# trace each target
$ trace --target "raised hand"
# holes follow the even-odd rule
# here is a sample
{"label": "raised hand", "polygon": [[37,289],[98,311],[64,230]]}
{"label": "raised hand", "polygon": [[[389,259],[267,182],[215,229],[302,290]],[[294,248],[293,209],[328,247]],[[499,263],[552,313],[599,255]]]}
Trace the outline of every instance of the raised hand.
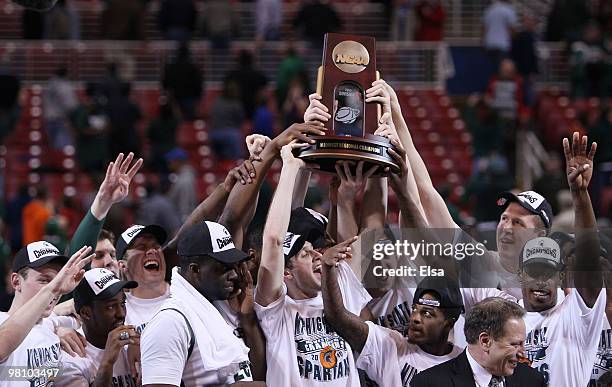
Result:
{"label": "raised hand", "polygon": [[325,131],[319,126],[312,124],[304,124],[293,124],[288,128],[272,140],[272,144],[273,144],[279,152],[281,148],[294,140],[298,140],[301,142],[309,144],[315,144],[315,141],[307,135],[325,135]]}
{"label": "raised hand", "polygon": [[260,154],[264,149],[272,140],[268,137],[264,135],[258,134],[252,134],[246,137],[246,142],[249,153],[251,159],[256,160],[260,160]]}
{"label": "raised hand", "polygon": [[238,276],[237,285],[240,291],[235,298],[235,302],[230,302],[230,305],[235,312],[243,316],[248,316],[254,314],[254,286],[252,277],[246,262],[241,262],[236,269]]}
{"label": "raised hand", "polygon": [[292,140],[289,144],[285,145],[281,148],[281,157],[283,162],[283,166],[296,166],[300,168],[304,168],[306,164],[302,159],[296,157],[293,153],[294,150],[306,147],[309,145],[302,142],[298,142],[297,140]]}
{"label": "raised hand", "polygon": [[358,238],[356,235],[336,245],[329,248],[323,253],[321,257],[321,261],[324,265],[329,266],[336,266],[341,260],[348,259],[352,258],[352,252],[351,246]]}
{"label": "raised hand", "polygon": [[72,255],[68,261],[62,268],[48,285],[54,295],[58,296],[69,293],[76,287],[83,277],[85,272],[84,268],[91,260],[95,254],[91,254],[92,248],[88,246],[84,246]]}
{"label": "raised hand", "polygon": [[328,112],[328,108],[323,105],[320,101],[322,98],[318,93],[314,93],[309,95],[309,105],[304,114],[304,122],[314,124],[320,126],[324,126],[324,122],[326,122],[332,117]]}
{"label": "raised hand", "polygon": [[129,186],[131,181],[143,164],[143,159],[139,158],[130,168],[134,155],[131,151],[125,159],[123,153],[119,154],[114,162],[112,162],[108,165],[105,178],[100,187],[99,192],[100,198],[105,201],[108,201],[111,205],[119,202],[125,199],[129,192]]}
{"label": "raised hand", "polygon": [[592,177],[593,169],[593,160],[597,147],[597,143],[593,142],[587,155],[588,139],[587,135],[580,137],[578,132],[574,132],[573,135],[571,147],[568,138],[563,138],[563,146],[566,163],[566,172],[569,186],[572,191],[586,191]]}
{"label": "raised hand", "polygon": [[386,83],[381,82],[381,80],[378,80],[372,83],[372,87],[366,90],[366,98],[365,102],[367,103],[374,102],[379,102],[382,106],[383,113],[391,113],[391,97],[389,91],[387,90]]}
{"label": "raised hand", "polygon": [[256,171],[254,166],[252,160],[245,160],[239,165],[231,169],[228,173],[223,183],[225,191],[230,192],[234,186],[236,182],[240,181],[241,185],[251,184],[256,176]]}
{"label": "raised hand", "polygon": [[[409,175],[409,167],[406,160],[406,152],[397,138],[391,140],[392,145],[396,148],[391,148],[387,151],[395,162],[399,165],[400,169],[395,173],[389,173],[389,182],[392,188],[401,199],[407,195],[407,190]],[[386,167],[388,173],[390,168]]]}
{"label": "raised hand", "polygon": [[399,137],[392,119],[390,112],[385,112],[381,117],[379,121],[379,125],[377,129],[373,134],[387,138],[391,140],[395,139],[399,141]]}
{"label": "raised hand", "polygon": [[364,161],[358,161],[355,171],[355,176],[352,175],[350,167],[353,163],[348,161],[338,161],[335,165],[336,172],[340,180],[340,185],[338,189],[338,202],[348,201],[354,201],[359,192],[362,191],[368,178],[372,176],[377,170],[378,166],[373,166],[364,173]]}
{"label": "raised hand", "polygon": [[384,89],[385,92],[381,94],[386,97],[387,95],[390,99],[390,105],[391,111],[401,112],[401,107],[399,103],[399,100],[395,91],[388,83],[382,79],[380,79],[373,82],[371,88],[366,91],[366,98],[368,93],[374,93],[376,89],[380,87]]}

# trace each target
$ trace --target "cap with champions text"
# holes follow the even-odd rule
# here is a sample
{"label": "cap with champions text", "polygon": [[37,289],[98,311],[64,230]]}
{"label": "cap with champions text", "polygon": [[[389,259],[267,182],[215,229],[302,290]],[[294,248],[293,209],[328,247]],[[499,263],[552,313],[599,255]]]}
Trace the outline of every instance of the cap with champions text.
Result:
{"label": "cap with champions text", "polygon": [[326,243],[326,228],[329,220],[323,215],[316,211],[305,207],[298,207],[291,211],[289,226],[288,227],[288,234],[304,236],[305,240],[310,242],[315,249],[325,247]]}
{"label": "cap with champions text", "polygon": [[180,235],[178,241],[177,254],[180,256],[193,256],[206,255],[220,262],[227,264],[232,264],[240,262],[248,258],[248,254],[236,248],[230,233],[224,226],[218,223],[209,221],[202,221],[194,224],[185,229]]}
{"label": "cap with champions text", "polygon": [[[442,276],[443,277],[425,277],[417,286],[414,296],[413,303],[415,304],[443,308],[455,308],[463,311],[464,307],[462,295],[457,283],[446,277]],[[432,300],[423,298],[422,295],[429,292],[437,296],[438,300]]]}
{"label": "cap with champions text", "polygon": [[155,225],[149,225],[145,226],[139,225],[132,225],[120,235],[116,243],[116,254],[117,260],[121,260],[133,241],[141,234],[151,234],[156,238],[160,245],[164,244],[167,238],[167,233],[161,226]]}
{"label": "cap with champions text", "polygon": [[540,194],[534,191],[526,191],[516,194],[509,192],[505,192],[500,195],[497,201],[497,205],[505,209],[511,202],[515,202],[533,214],[540,216],[547,228],[551,227],[553,216],[552,208],[549,202]]}
{"label": "cap with champions text", "polygon": [[63,266],[68,260],[68,258],[60,253],[59,249],[52,244],[46,241],[37,241],[28,244],[19,250],[15,256],[12,267],[12,272],[16,273],[26,267],[33,268],[37,268],[46,264],[52,261],[56,261]]}
{"label": "cap with champions text", "polygon": [[138,287],[138,283],[134,281],[123,281],[116,277],[114,273],[105,268],[95,268],[85,272],[84,277],[77,286],[74,291],[74,301],[75,309],[78,313],[83,306],[91,304],[94,300],[105,300],[113,297],[124,289],[130,289]]}
{"label": "cap with champions text", "polygon": [[556,240],[549,237],[538,237],[528,241],[523,248],[521,254],[521,262],[520,260],[521,267],[534,263],[547,264],[552,266],[556,269],[560,269],[563,261],[560,247]]}

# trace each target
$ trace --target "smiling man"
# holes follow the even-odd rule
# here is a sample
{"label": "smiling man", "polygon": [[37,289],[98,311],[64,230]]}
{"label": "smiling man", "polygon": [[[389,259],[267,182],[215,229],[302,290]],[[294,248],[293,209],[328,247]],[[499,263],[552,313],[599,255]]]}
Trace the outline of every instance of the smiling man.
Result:
{"label": "smiling man", "polygon": [[476,304],[467,315],[464,330],[468,345],[467,349],[455,358],[417,374],[411,382],[411,387],[452,387],[456,386],[471,387],[546,387],[545,379],[534,370],[521,362],[525,355],[524,343],[525,337],[525,324],[523,320],[526,311],[515,303],[499,298],[488,298]]}
{"label": "smiling man", "polygon": [[116,246],[117,259],[123,261],[123,272],[127,279],[138,282],[139,286],[128,293],[126,303],[127,309],[126,324],[131,325],[140,333],[159,309],[161,305],[169,296],[169,284],[165,281],[166,271],[166,262],[162,247],[167,237],[166,231],[162,227],[155,225],[133,225],[123,232],[118,239]]}
{"label": "smiling man", "polygon": [[73,387],[85,387],[120,386],[131,387],[136,386],[136,380],[131,376],[127,353],[127,345],[139,345],[139,335],[132,326],[124,325],[126,310],[125,302],[126,296],[123,289],[134,289],[139,285],[133,281],[120,281],[111,271],[101,268],[95,268],[86,272],[84,277],[74,291],[75,308],[83,323],[83,329],[87,342],[85,346],[85,357],[64,353],[62,363],[63,368],[56,382],[58,386]]}

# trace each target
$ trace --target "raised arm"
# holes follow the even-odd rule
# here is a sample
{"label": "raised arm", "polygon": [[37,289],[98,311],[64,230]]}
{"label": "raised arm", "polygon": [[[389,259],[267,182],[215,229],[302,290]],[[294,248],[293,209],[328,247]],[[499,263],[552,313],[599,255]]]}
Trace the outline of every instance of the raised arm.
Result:
{"label": "raised arm", "polygon": [[258,288],[255,301],[264,307],[281,297],[284,271],[284,261],[283,246],[289,223],[291,210],[292,196],[296,182],[296,178],[299,172],[304,166],[304,162],[293,155],[293,150],[305,145],[301,143],[293,142],[282,147],[281,152],[283,164],[279,181],[268,214],[263,234],[263,242],[261,262],[258,274]]}
{"label": "raised arm", "polygon": [[351,257],[351,245],[358,238],[354,237],[345,241],[326,250],[322,257],[322,269],[321,284],[325,318],[337,333],[347,341],[354,351],[360,352],[363,348],[366,342],[369,330],[367,325],[364,320],[348,311],[343,304],[342,294],[338,282],[338,272],[337,265],[338,261]]}
{"label": "raised arm", "polygon": [[[402,115],[401,108],[399,101],[395,92],[384,80],[378,80],[373,83],[373,87],[365,91],[369,95],[386,92],[390,95],[392,119],[396,126],[397,131],[401,144],[406,150],[409,164],[414,175],[418,189],[420,200],[423,206],[427,220],[431,227],[442,228],[458,228],[448,210],[444,201],[434,187],[424,162],[422,159],[415,146],[406,123]],[[367,101],[371,98],[367,98],[366,103]]]}
{"label": "raised arm", "polygon": [[100,186],[89,211],[87,213],[79,225],[70,243],[69,254],[73,254],[83,246],[95,246],[106,216],[113,204],[119,203],[125,199],[129,192],[129,186],[133,178],[141,167],[144,159],[140,158],[132,164],[134,154],[130,152],[124,160],[124,154],[120,152],[115,161],[108,165],[105,178]]}
{"label": "raised arm", "polygon": [[[85,272],[83,268],[90,262],[93,255],[89,255],[92,249],[88,246],[84,246],[75,253],[51,281],[46,285],[33,297],[18,309],[14,311],[9,311],[9,318],[0,325],[0,363],[4,363],[11,354],[23,341],[37,322],[41,319],[45,310],[53,301],[58,299],[62,295],[72,291],[83,277]],[[15,272],[12,276],[18,276]]]}
{"label": "raised arm", "polygon": [[[238,247],[242,245],[242,235],[251,220],[257,196],[267,172],[276,158],[277,158],[281,148],[295,139],[305,142],[314,143],[314,141],[309,139],[306,135],[324,135],[324,131],[312,125],[298,124],[294,124],[276,137],[267,145],[263,149],[260,156],[261,160],[254,163],[256,171],[256,175],[252,184],[244,185],[235,185],[228,199],[227,204],[219,220],[235,238],[235,243]],[[247,216],[250,212],[251,216]]]}
{"label": "raised arm", "polygon": [[595,303],[602,287],[601,267],[599,258],[600,252],[600,245],[596,227],[596,220],[588,191],[588,186],[593,172],[593,158],[598,144],[593,142],[587,156],[588,140],[587,136],[580,137],[578,132],[574,132],[571,147],[568,138],[563,139],[563,145],[566,162],[566,170],[568,182],[572,195],[575,218],[575,233],[576,237],[574,285],[587,306],[592,307]]}

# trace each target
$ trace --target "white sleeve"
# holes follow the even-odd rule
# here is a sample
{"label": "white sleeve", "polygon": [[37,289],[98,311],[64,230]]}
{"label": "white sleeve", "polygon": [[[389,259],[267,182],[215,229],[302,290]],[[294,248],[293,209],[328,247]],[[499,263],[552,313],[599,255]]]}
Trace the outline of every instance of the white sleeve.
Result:
{"label": "white sleeve", "polygon": [[180,385],[187,358],[190,341],[190,334],[184,318],[176,311],[169,310],[159,312],[147,325],[142,334],[140,345],[141,351],[142,385],[153,384],[167,384],[176,386]]}
{"label": "white sleeve", "polygon": [[62,363],[61,370],[56,379],[55,382],[58,386],[73,387],[88,387],[94,382],[95,376],[92,372],[93,370],[88,365],[92,364],[91,360],[87,358],[74,357],[62,351]]}
{"label": "white sleeve", "polygon": [[356,360],[356,367],[365,371],[369,378],[376,382],[381,387],[393,387],[402,386],[401,373],[399,366],[398,345],[403,345],[406,341],[399,332],[382,327],[368,321],[368,336],[365,345]]}
{"label": "white sleeve", "polygon": [[359,316],[363,308],[369,303],[372,298],[363,286],[346,261],[340,261],[338,268],[338,276],[339,286],[341,290],[344,305],[347,310],[354,314]]}
{"label": "white sleeve", "polygon": [[281,325],[283,321],[285,303],[287,290],[285,285],[283,282],[282,288],[282,292],[279,298],[266,306],[262,306],[256,302],[254,304],[254,309],[260,323],[260,326],[267,340],[272,338],[276,338],[281,330]]}
{"label": "white sleeve", "polygon": [[48,318],[53,324],[54,328],[62,327],[77,330],[80,328],[80,324],[76,318],[69,316],[60,316],[54,313],[52,313]]}
{"label": "white sleeve", "polygon": [[585,303],[577,290],[573,289],[567,297],[568,306],[566,307],[565,314],[561,319],[566,329],[568,329],[570,336],[576,339],[579,346],[584,349],[590,349],[597,348],[599,342],[605,316],[606,298],[606,289],[602,288],[595,303],[591,309]]}
{"label": "white sleeve", "polygon": [[465,314],[467,314],[475,304],[487,298],[492,297],[499,297],[513,302],[517,302],[517,299],[513,296],[501,290],[494,288],[460,288],[464,304]]}

